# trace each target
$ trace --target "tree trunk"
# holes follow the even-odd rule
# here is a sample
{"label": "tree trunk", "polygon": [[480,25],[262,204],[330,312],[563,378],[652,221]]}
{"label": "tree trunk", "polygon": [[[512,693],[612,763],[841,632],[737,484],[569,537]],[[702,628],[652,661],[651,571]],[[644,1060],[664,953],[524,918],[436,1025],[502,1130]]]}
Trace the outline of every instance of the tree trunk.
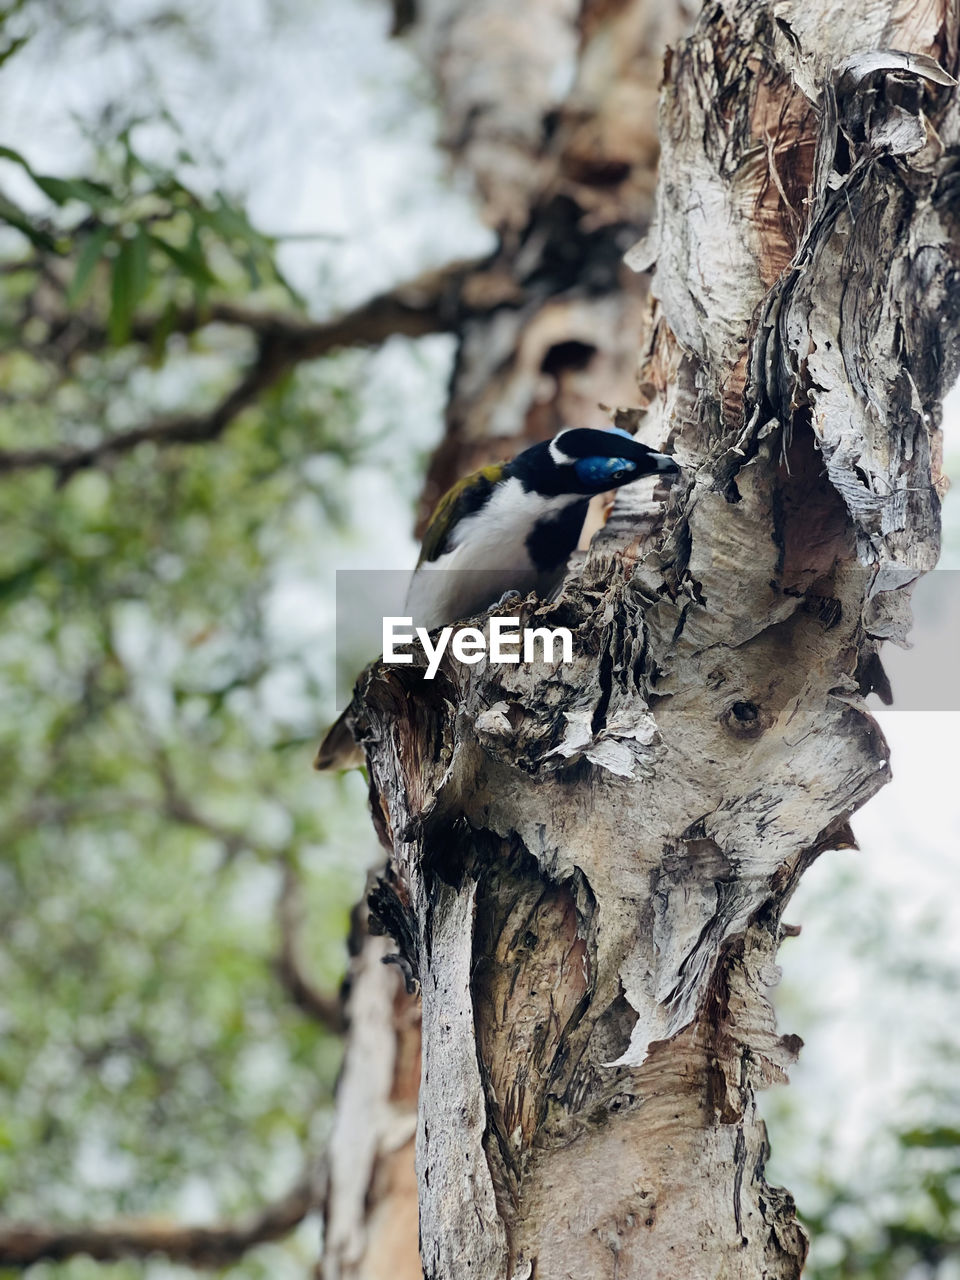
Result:
{"label": "tree trunk", "polygon": [[420,1003],[408,993],[395,968],[382,964],[391,949],[382,938],[369,934],[365,906],[355,912],[351,939],[353,955],[348,976],[350,1026],[337,1095],[337,1110],[329,1145],[323,1258],[317,1274],[323,1280],[420,1280],[414,1150],[420,1070]]}
{"label": "tree trunk", "polygon": [[[430,684],[415,667],[372,667],[353,702],[353,722],[369,758],[373,815],[393,862],[372,903],[423,988],[423,1067],[416,1140],[423,1270],[429,1280],[797,1277],[806,1251],[789,1196],[764,1182],[766,1139],[754,1092],[783,1075],[799,1044],[777,1034],[769,1001],[783,910],[800,875],[820,852],[850,842],[848,817],[887,780],[886,746],[862,699],[885,684],[877,649],[909,626],[909,584],[938,557],[939,401],[956,370],[960,259],[956,5],[944,0],[836,6],[824,0],[713,3],[667,60],[660,115],[661,169],[654,231],[631,261],[655,267],[656,312],[633,392],[622,387],[628,341],[639,342],[639,301],[597,249],[644,220],[629,145],[613,169],[605,119],[639,145],[628,93],[612,107],[613,59],[636,66],[611,34],[645,31],[643,4],[588,4],[574,32],[573,3],[459,5],[430,0],[421,18],[462,151],[503,231],[502,251],[472,287],[504,289],[504,307],[463,334],[446,447],[434,462],[434,483],[483,458],[491,437],[542,435],[571,420],[571,358],[596,374],[581,396],[633,405],[618,416],[649,444],[675,449],[685,478],[654,505],[642,485],[625,490],[559,602],[521,605],[523,624],[571,627],[575,660],[558,667],[445,664]],[[505,68],[504,88],[470,57],[468,36],[507,49],[513,22],[528,33],[528,73]],[[579,53],[578,76],[565,102],[551,105],[546,61]]]}
{"label": "tree trunk", "polygon": [[[656,106],[664,50],[691,19],[682,0],[570,3],[511,6],[491,0],[423,7],[412,33],[437,81],[447,144],[461,167],[474,176],[482,211],[500,235],[492,260],[466,275],[456,298],[444,303],[459,313],[459,350],[448,406],[446,435],[431,464],[421,501],[421,524],[448,485],[475,466],[511,454],[567,425],[593,425],[604,419],[596,404],[629,402],[634,396],[637,353],[649,324],[646,280],[623,266],[622,255],[650,225],[657,151]],[[403,1115],[415,1117],[416,1095],[400,1065],[413,1058],[419,1014],[396,971],[380,967],[386,951],[381,938],[366,938],[356,929],[350,982],[348,1047],[338,1091],[337,1119],[330,1151],[322,1280],[401,1280],[417,1257],[416,1205],[407,1192],[414,1179],[414,1143],[402,1141]]]}

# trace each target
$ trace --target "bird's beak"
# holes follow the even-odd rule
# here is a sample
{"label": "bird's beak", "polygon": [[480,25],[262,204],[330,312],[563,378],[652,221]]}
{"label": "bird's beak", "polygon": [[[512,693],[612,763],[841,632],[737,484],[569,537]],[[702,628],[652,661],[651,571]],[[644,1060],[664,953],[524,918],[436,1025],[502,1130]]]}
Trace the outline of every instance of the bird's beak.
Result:
{"label": "bird's beak", "polygon": [[634,462],[638,465],[638,477],[655,473],[677,475],[681,469],[674,457],[652,450],[641,442],[623,432],[610,433],[610,456],[617,455]]}
{"label": "bird's beak", "polygon": [[681,470],[680,466],[672,456],[660,453],[653,453],[648,456],[649,460],[656,462],[656,469],[658,473],[673,474],[678,474]]}

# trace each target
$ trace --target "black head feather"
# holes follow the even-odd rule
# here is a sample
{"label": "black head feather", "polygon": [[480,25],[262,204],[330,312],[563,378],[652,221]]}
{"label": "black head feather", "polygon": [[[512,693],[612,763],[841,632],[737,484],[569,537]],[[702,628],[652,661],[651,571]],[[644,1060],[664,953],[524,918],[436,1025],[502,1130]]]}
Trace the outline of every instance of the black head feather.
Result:
{"label": "black head feather", "polygon": [[678,473],[680,468],[673,458],[649,448],[620,429],[571,428],[561,433],[551,441],[536,445],[518,455],[505,469],[505,474],[516,476],[526,488],[550,496],[567,493],[588,495],[607,491],[654,473]]}

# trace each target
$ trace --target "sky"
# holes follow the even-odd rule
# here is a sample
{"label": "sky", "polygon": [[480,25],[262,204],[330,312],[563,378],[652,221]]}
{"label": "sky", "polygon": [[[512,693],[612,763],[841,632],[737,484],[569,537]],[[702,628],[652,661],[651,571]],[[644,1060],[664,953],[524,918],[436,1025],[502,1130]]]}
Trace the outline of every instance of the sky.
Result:
{"label": "sky", "polygon": [[[491,238],[472,212],[468,191],[434,145],[438,126],[413,49],[389,38],[386,8],[370,3],[270,3],[266,0],[196,0],[193,17],[209,35],[209,49],[185,47],[176,32],[157,31],[146,42],[124,41],[106,58],[90,37],[49,31],[2,70],[0,101],[6,143],[24,151],[38,168],[69,171],[85,151],[75,120],[109,109],[111,101],[141,102],[147,115],[154,95],[165,98],[197,157],[196,178],[250,191],[252,216],[265,230],[304,236],[283,248],[284,263],[320,316],[427,268],[489,248]],[[956,773],[960,696],[945,710],[912,710],[911,671],[930,671],[928,651],[915,650],[890,664],[902,707],[876,713],[890,744],[894,779],[854,820],[860,852],[829,853],[808,873],[786,916],[804,930],[782,948],[781,1030],[812,1029],[793,1076],[793,1107],[818,1123],[792,1128],[789,1149],[774,1159],[773,1174],[795,1183],[824,1123],[833,1125],[843,1158],[855,1168],[876,1115],[916,1106],[910,1087],[925,1071],[925,1049],[951,1014],[942,990],[896,980],[912,960],[929,959],[960,979],[960,896],[956,892],[960,799]],[[452,343],[442,336],[419,343],[392,341],[370,364],[363,414],[386,435],[381,466],[357,470],[346,498],[359,515],[375,509],[378,517],[326,555],[346,569],[412,562],[411,513],[421,458],[439,438]],[[331,646],[332,573],[305,549],[275,590],[273,624],[291,643]],[[946,549],[934,594],[953,601],[960,562],[960,493],[945,501]],[[945,417],[948,463],[960,461],[960,394],[951,395]],[[164,7],[155,0],[104,3],[119,26]],[[178,144],[175,134],[161,128],[139,140],[160,154]],[[763,1105],[777,1125],[782,1106],[773,1094]],[[949,644],[940,669],[951,669]],[[14,191],[13,170],[2,179]]]}

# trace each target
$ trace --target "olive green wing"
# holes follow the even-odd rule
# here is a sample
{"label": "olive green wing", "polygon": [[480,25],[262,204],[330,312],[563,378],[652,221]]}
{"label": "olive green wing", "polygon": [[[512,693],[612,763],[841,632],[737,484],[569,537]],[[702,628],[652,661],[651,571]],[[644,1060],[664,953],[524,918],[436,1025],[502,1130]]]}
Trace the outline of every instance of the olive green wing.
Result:
{"label": "olive green wing", "polygon": [[438,502],[424,533],[418,565],[428,561],[435,561],[449,549],[450,533],[461,520],[483,507],[497,484],[502,480],[506,466],[505,462],[485,466],[464,477],[455,483]]}

